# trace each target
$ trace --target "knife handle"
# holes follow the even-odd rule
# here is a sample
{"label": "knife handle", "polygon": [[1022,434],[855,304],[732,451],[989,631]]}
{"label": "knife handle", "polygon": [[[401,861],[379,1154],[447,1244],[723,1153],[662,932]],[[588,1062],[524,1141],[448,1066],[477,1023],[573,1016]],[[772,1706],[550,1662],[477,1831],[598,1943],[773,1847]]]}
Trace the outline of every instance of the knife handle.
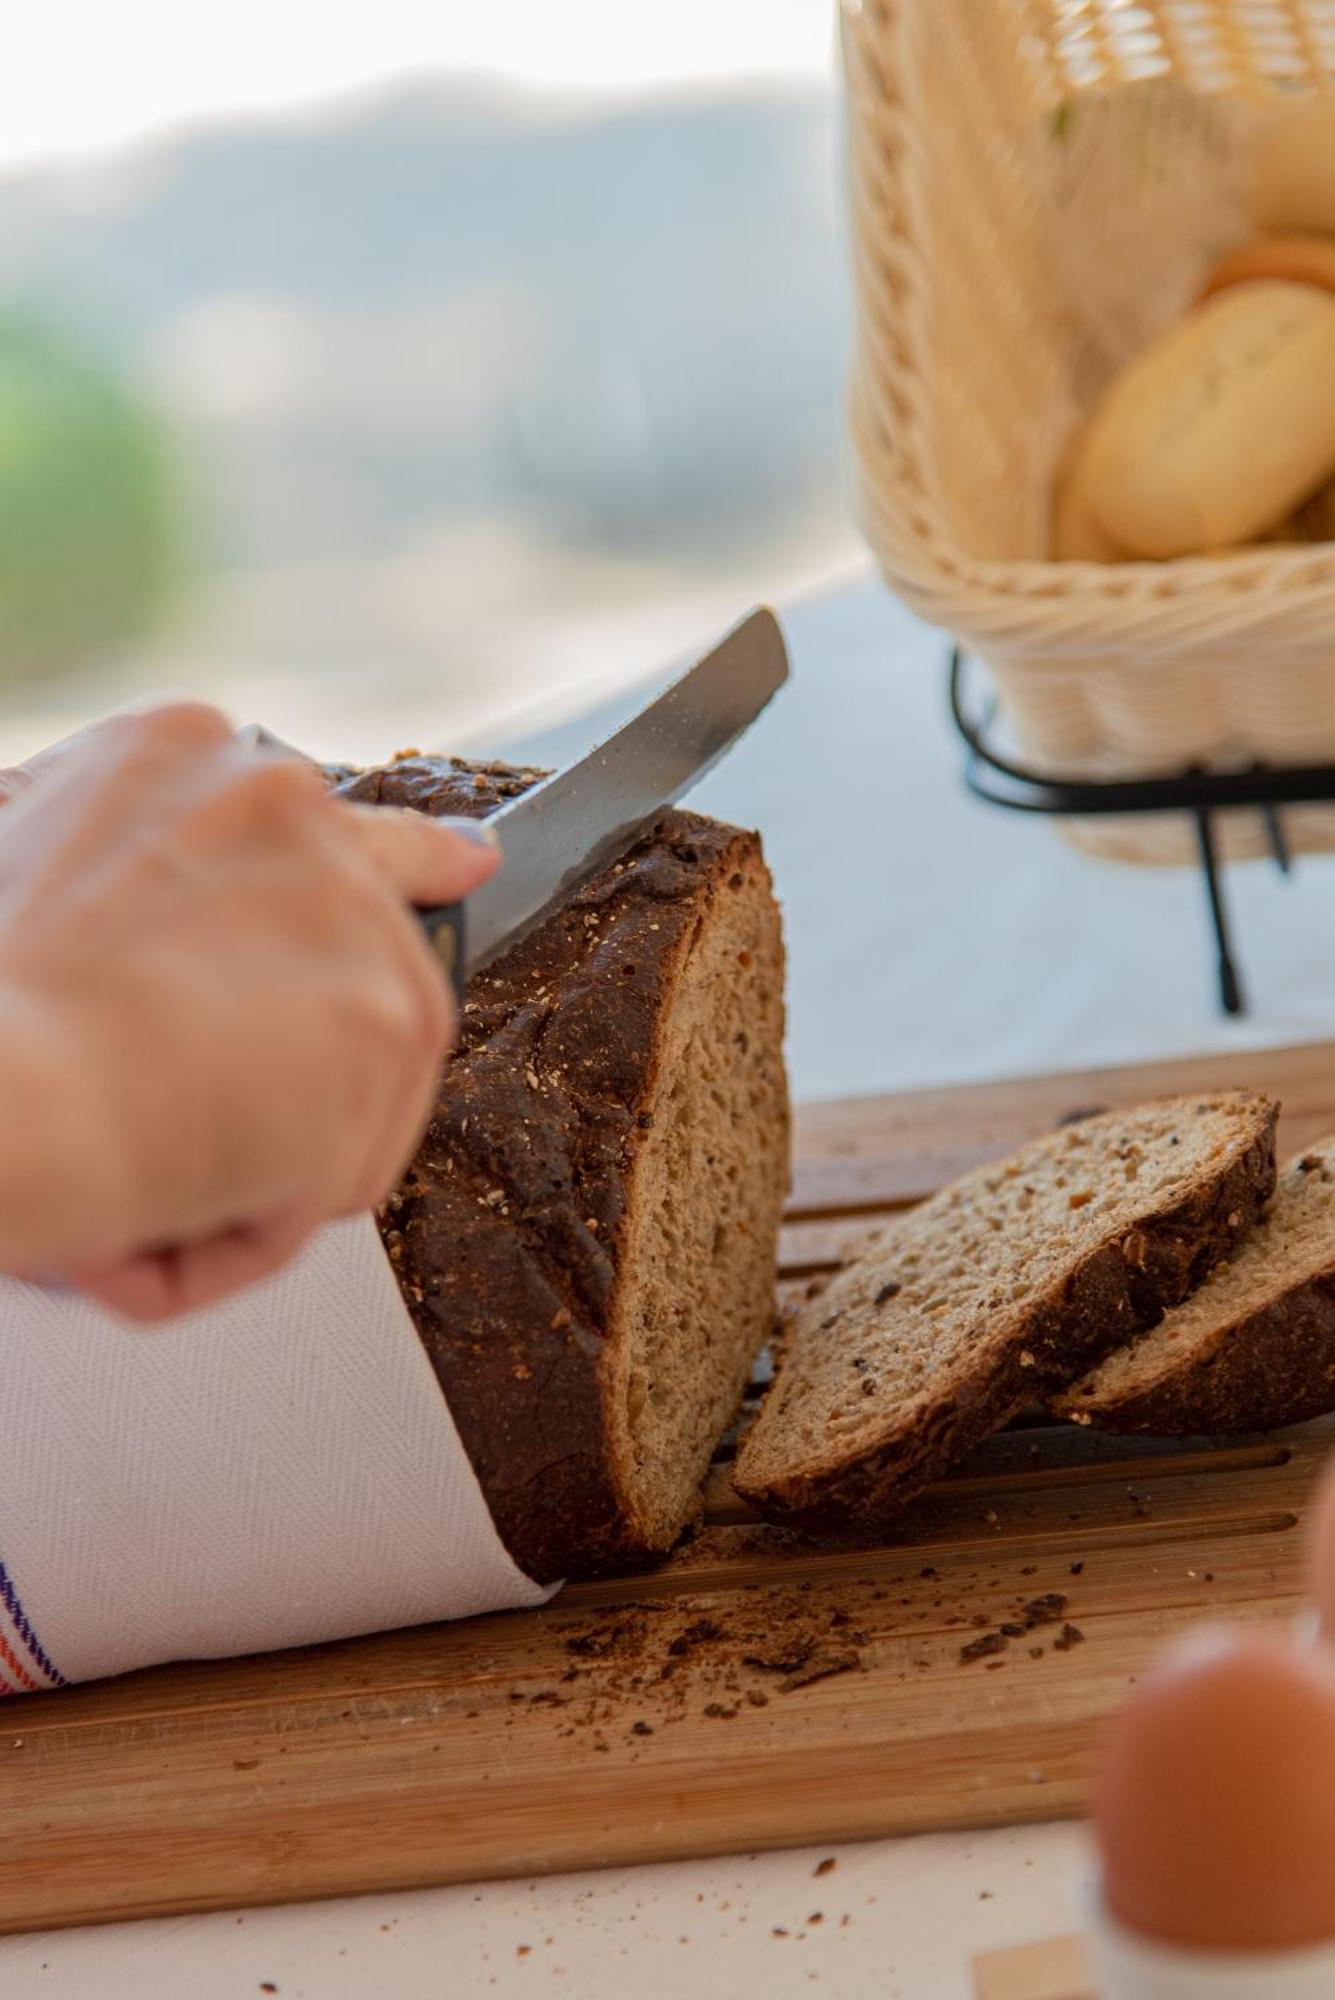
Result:
{"label": "knife handle", "polygon": [[465,984],[465,907],[463,903],[418,907],[415,914],[431,947],[449,980],[457,1007],[463,1012]]}

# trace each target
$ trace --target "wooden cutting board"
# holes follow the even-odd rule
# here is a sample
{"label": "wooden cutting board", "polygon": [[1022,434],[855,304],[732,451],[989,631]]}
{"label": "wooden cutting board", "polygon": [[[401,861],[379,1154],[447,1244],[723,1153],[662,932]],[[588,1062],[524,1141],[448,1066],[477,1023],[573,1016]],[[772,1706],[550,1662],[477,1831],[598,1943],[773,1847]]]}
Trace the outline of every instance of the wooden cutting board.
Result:
{"label": "wooden cutting board", "polygon": [[[1051,1425],[1009,1430],[915,1505],[895,1536],[866,1546],[810,1547],[750,1519],[716,1467],[704,1531],[658,1572],[569,1588],[550,1608],[243,1661],[171,1668],[7,1703],[0,1735],[0,1930],[1067,1815],[1081,1810],[1098,1729],[1157,1646],[1194,1620],[1224,1616],[1259,1623],[1288,1618],[1300,1601],[1303,1510],[1333,1426],[1326,1422],[1291,1434],[1218,1446],[1116,1440]],[[821,1105],[799,1118],[797,1182],[783,1249],[784,1286],[806,1281],[885,1214],[1073,1113],[1170,1090],[1248,1082],[1284,1099],[1286,1151],[1335,1129],[1335,1044],[1284,1052]]]}

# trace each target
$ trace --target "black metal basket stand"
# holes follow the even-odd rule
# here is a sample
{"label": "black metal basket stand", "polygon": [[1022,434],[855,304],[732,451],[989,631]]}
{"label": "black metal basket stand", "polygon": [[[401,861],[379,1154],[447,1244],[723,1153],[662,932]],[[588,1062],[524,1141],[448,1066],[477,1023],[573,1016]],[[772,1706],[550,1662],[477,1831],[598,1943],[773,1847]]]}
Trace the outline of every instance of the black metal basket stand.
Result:
{"label": "black metal basket stand", "polygon": [[1138,779],[1092,780],[1031,772],[1002,754],[987,740],[996,716],[996,701],[984,695],[970,699],[965,651],[956,643],[950,652],[949,691],[952,717],[966,747],[964,774],[969,789],[985,801],[1011,810],[1068,817],[1183,812],[1193,821],[1217,956],[1220,1005],[1229,1016],[1245,1013],[1245,1002],[1234,956],[1223,891],[1213,815],[1224,810],[1251,809],[1260,814],[1272,856],[1283,877],[1291,877],[1294,864],[1280,813],[1285,806],[1335,801],[1335,764],[1275,767],[1259,763],[1227,771],[1210,771],[1195,765],[1175,775]]}

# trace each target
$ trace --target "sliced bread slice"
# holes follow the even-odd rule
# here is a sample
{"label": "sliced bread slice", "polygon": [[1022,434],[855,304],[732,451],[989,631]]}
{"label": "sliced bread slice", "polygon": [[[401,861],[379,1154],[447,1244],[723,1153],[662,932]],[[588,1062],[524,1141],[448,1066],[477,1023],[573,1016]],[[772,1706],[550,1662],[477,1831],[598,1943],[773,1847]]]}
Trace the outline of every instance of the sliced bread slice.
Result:
{"label": "sliced bread slice", "polygon": [[1113,1352],[1097,1368],[1051,1400],[1055,1415],[1113,1430],[1160,1434],[1222,1434],[1277,1428],[1335,1409],[1335,1138],[1330,1138],[1285,1166],[1266,1215],[1232,1258],[1143,1338]]}
{"label": "sliced bread slice", "polygon": [[1258,1093],[1232,1092],[1164,1100],[1074,1124],[960,1180],[896,1224],[797,1314],[778,1377],[739,1453],[734,1484],[763,1513],[817,1528],[881,1520],[1024,1406],[1074,1379],[1095,1360],[1155,1322],[1235,1250],[1273,1189],[1276,1106]]}

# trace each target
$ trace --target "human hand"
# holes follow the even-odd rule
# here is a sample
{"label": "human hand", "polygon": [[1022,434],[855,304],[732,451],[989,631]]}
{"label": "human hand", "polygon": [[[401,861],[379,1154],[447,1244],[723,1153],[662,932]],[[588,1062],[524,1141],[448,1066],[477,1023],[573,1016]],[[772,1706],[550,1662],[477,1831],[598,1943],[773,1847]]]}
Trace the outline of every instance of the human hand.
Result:
{"label": "human hand", "polygon": [[206,1304],[277,1269],[320,1222],[375,1205],[393,1186],[420,1134],[455,1023],[448,987],[408,907],[466,896],[493,872],[498,857],[471,828],[332,798],[315,768],[241,747],[218,712],[186,703],[102,722],[0,779],[0,1039],[12,1054],[0,1073],[11,1093],[10,1143],[0,1134],[0,1270],[57,1275],[132,1318],[155,1319]]}

